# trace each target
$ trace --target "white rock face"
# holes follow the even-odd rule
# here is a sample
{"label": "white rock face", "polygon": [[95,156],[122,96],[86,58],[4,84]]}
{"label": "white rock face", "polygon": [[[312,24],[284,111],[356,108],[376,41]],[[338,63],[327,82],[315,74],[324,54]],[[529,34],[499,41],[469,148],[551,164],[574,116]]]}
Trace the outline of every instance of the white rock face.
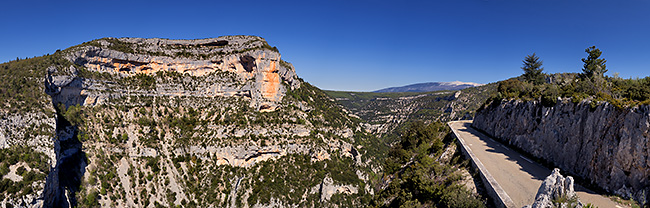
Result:
{"label": "white rock face", "polygon": [[[525,207],[530,208],[542,208],[565,207],[574,207],[579,208],[583,207],[582,203],[579,200],[574,190],[574,179],[570,176],[564,177],[560,174],[560,170],[556,168],[542,183],[535,197],[535,202],[531,205]],[[564,203],[557,203],[562,202]]]}
{"label": "white rock face", "polygon": [[608,103],[599,103],[594,110],[590,106],[590,101],[585,101],[575,104],[565,98],[552,107],[544,107],[536,101],[525,102],[521,101],[507,101],[497,105],[489,105],[483,110],[478,112],[472,125],[505,142],[518,147],[534,156],[545,160],[572,174],[586,179],[608,191],[624,197],[630,197],[646,205],[650,188],[650,106],[639,106],[620,110]]}
{"label": "white rock face", "polygon": [[351,185],[344,185],[334,184],[332,178],[328,177],[326,177],[321,184],[312,188],[311,192],[314,193],[321,193],[321,201],[329,201],[332,196],[333,195],[338,193],[347,194],[354,194],[358,193],[358,187]]}

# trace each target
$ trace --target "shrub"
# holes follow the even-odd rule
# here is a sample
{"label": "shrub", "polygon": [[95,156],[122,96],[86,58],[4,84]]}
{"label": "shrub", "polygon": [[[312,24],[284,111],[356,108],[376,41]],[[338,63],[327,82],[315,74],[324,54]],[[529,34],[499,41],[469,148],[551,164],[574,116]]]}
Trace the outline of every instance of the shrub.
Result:
{"label": "shrub", "polygon": [[99,195],[97,191],[96,190],[92,190],[83,200],[83,204],[88,207],[95,207],[99,206],[98,197]]}
{"label": "shrub", "polygon": [[541,104],[546,107],[553,107],[557,103],[557,99],[559,95],[559,93],[557,87],[558,86],[552,85],[544,91],[542,96],[541,97]]}
{"label": "shrub", "polygon": [[428,125],[420,123],[409,124],[397,143],[391,150],[385,166],[385,175],[390,175],[395,178],[389,183],[387,188],[377,193],[375,199],[371,202],[371,206],[378,207],[406,207],[414,205],[428,204],[434,207],[485,207],[484,202],[457,183],[462,178],[456,173],[457,168],[449,164],[439,162],[435,160],[441,153],[443,145],[442,140],[451,133],[447,126],[439,122],[434,122]]}

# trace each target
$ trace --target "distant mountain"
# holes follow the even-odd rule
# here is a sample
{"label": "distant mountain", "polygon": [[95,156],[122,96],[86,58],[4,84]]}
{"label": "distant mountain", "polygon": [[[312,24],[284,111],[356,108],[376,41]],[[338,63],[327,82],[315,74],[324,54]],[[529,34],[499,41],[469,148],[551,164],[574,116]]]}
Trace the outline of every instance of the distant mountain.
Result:
{"label": "distant mountain", "polygon": [[431,91],[452,90],[459,90],[467,88],[472,87],[482,86],[482,84],[467,82],[453,81],[455,82],[437,82],[421,83],[409,85],[398,87],[392,87],[378,90],[373,92],[427,92]]}

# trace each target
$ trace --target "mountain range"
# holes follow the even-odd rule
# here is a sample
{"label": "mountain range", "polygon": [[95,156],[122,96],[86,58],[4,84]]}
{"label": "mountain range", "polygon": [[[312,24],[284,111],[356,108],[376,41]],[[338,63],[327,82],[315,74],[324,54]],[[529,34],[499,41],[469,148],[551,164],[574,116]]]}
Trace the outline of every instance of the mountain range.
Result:
{"label": "mountain range", "polygon": [[452,81],[454,82],[436,82],[420,83],[403,86],[397,87],[391,87],[377,90],[373,92],[429,92],[433,91],[452,90],[459,90],[472,87],[482,86],[483,84],[468,82]]}

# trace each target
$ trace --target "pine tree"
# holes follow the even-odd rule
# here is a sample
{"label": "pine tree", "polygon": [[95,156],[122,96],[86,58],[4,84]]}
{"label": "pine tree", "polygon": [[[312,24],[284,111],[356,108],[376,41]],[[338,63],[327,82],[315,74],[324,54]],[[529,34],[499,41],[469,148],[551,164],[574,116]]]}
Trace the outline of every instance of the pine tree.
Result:
{"label": "pine tree", "polygon": [[584,62],[583,69],[583,74],[588,78],[594,79],[596,77],[603,77],[604,73],[605,73],[609,70],[606,69],[606,60],[598,57],[602,56],[602,52],[594,46],[592,46],[584,50],[588,53],[588,58],[584,58],[580,59]]}
{"label": "pine tree", "polygon": [[524,75],[523,75],[525,80],[534,84],[543,84],[544,82],[544,75],[542,72],[544,68],[542,66],[543,61],[539,60],[539,56],[538,58],[534,52],[532,55],[527,55],[523,61],[523,66],[520,68],[524,70]]}

